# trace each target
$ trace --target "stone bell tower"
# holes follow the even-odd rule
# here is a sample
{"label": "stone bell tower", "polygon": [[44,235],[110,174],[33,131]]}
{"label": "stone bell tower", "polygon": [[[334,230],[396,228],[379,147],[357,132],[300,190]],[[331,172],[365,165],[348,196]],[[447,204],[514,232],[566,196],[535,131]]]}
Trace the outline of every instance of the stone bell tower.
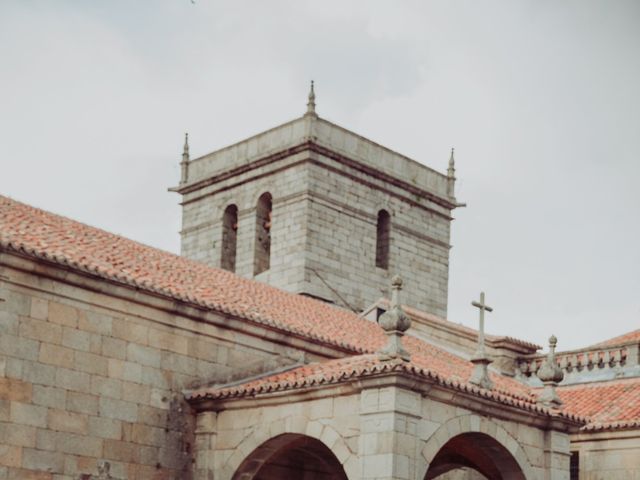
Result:
{"label": "stone bell tower", "polygon": [[413,306],[442,317],[446,317],[451,214],[455,206],[453,152],[445,175],[319,117],[316,112],[314,87],[312,82],[306,112],[303,116],[232,145],[191,160],[186,141],[181,164],[180,186],[170,189],[182,195],[181,255],[293,292],[319,298],[359,312],[388,292],[379,290],[396,273],[406,281],[407,298]]}

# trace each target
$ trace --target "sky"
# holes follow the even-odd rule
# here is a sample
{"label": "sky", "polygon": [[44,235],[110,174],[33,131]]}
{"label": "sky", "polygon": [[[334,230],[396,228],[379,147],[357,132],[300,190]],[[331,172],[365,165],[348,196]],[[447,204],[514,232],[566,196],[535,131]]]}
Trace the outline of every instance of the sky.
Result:
{"label": "sky", "polygon": [[494,311],[486,318],[488,332],[513,336],[545,345],[551,333],[559,337],[558,349],[578,348],[640,327],[640,3],[634,0],[368,1],[227,1],[215,0],[68,1],[2,0],[0,10],[0,193],[172,252],[179,252],[180,198],[166,189],[177,184],[184,131],[190,134],[192,159],[304,114],[309,80],[315,79],[319,115],[444,173],[451,147],[456,147],[457,198],[468,206],[454,211],[451,240],[449,320],[477,327],[477,310],[470,305],[482,289]]}

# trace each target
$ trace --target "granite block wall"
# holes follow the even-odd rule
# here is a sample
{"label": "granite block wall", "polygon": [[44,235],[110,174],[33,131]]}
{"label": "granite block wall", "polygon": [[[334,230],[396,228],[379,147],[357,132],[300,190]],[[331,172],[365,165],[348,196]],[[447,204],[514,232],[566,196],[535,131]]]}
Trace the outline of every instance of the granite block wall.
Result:
{"label": "granite block wall", "polygon": [[99,292],[105,290],[115,293],[124,287],[88,282],[85,288],[51,279],[55,274],[51,267],[28,267],[39,271],[37,276],[18,269],[1,267],[0,287],[0,479],[76,480],[83,475],[96,474],[98,460],[108,460],[113,479],[190,479],[193,450],[193,416],[183,400],[182,390],[194,382],[223,377],[237,367],[274,355],[276,346],[170,311],[172,302],[129,292],[130,300]]}

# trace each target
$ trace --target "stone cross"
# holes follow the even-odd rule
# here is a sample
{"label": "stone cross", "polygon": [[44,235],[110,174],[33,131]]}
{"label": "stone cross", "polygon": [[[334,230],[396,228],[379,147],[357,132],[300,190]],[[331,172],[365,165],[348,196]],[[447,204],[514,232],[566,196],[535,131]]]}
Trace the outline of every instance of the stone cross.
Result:
{"label": "stone cross", "polygon": [[474,384],[486,389],[493,389],[493,384],[488,373],[488,365],[493,361],[487,357],[485,349],[484,316],[485,311],[491,312],[494,310],[485,303],[485,293],[481,292],[479,302],[473,301],[471,305],[480,309],[480,315],[478,337],[478,346],[474,355],[470,360],[474,365],[474,369],[469,381]]}
{"label": "stone cross", "polygon": [[476,307],[480,310],[479,321],[478,345],[478,349],[475,355],[485,355],[485,345],[484,322],[484,311],[492,312],[493,308],[485,304],[485,293],[481,291],[480,296],[480,302],[473,301],[472,306]]}

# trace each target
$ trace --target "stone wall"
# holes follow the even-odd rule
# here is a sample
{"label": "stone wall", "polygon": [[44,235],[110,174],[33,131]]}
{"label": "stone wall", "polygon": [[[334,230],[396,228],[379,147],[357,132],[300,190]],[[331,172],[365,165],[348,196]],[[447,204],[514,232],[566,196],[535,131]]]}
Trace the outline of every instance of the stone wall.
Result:
{"label": "stone wall", "polygon": [[200,311],[102,280],[95,280],[8,254],[0,255],[0,479],[75,480],[82,474],[95,474],[97,461],[103,458],[111,463],[111,475],[117,479],[190,479],[193,450],[193,416],[183,400],[182,389],[196,381],[219,380],[235,370],[291,349],[267,340],[263,331],[251,335],[248,325],[242,333],[225,328],[238,320]]}
{"label": "stone wall", "polygon": [[601,479],[614,480],[623,480],[640,478],[640,431],[636,430],[622,430],[606,432],[584,433],[573,435],[571,439],[571,451],[579,453],[579,480],[597,480]]}

